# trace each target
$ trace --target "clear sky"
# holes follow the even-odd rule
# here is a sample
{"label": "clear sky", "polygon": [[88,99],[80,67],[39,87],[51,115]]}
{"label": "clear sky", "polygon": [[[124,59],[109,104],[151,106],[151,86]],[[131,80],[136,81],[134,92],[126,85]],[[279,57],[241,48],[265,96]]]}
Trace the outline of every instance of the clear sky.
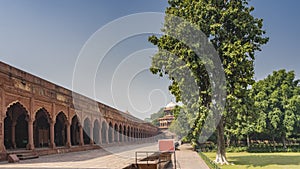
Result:
{"label": "clear sky", "polygon": [[[166,0],[50,0],[0,0],[0,60],[11,65],[70,89],[74,88],[74,76],[75,66],[78,61],[87,42],[97,31],[118,18],[141,12],[163,12],[167,5]],[[122,40],[113,46],[93,71],[93,93],[81,89],[79,92],[124,111],[128,110],[134,115],[143,119],[171,101],[173,97],[167,92],[168,80],[152,75],[147,69],[150,64],[150,56],[155,52],[155,48],[146,41],[149,34],[145,33],[128,37]],[[257,54],[255,64],[255,76],[257,80],[264,78],[274,70],[283,69],[294,70],[300,79],[300,58],[298,53],[299,45],[300,16],[297,11],[300,4],[298,0],[279,1],[253,0],[249,3],[255,7],[254,15],[264,19],[264,26],[270,39],[269,43],[263,47],[263,51]],[[99,46],[106,46],[101,44],[107,43],[111,40],[110,36],[118,36],[118,31],[114,32],[112,28],[110,34],[98,38]],[[145,29],[152,26],[147,24],[151,21],[146,19],[131,27],[138,27],[143,24]],[[86,74],[88,78],[90,66],[86,66],[86,73],[80,77],[84,80]],[[162,24],[162,20],[158,19],[152,21],[157,25]],[[131,30],[125,27],[123,31],[128,32]],[[123,25],[119,25],[118,29],[123,29]]]}

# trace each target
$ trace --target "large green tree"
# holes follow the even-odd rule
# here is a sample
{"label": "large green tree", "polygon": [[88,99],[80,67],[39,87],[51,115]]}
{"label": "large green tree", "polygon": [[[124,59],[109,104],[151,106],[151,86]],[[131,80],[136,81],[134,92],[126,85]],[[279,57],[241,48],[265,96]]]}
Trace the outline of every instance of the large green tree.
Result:
{"label": "large green tree", "polygon": [[[203,60],[190,46],[176,38],[176,35],[171,36],[167,34],[170,30],[175,31],[179,34],[186,30],[185,24],[180,24],[173,26],[167,25],[172,15],[177,16],[197,26],[204,34],[218,53],[217,59],[221,61],[226,77],[226,89],[227,95],[226,100],[225,111],[221,112],[222,116],[217,126],[217,145],[218,147],[216,159],[216,163],[228,164],[225,153],[224,128],[228,120],[236,119],[238,113],[243,113],[242,108],[242,99],[246,94],[247,87],[253,83],[254,68],[253,64],[255,56],[255,51],[260,50],[261,45],[267,43],[268,39],[262,36],[266,33],[262,29],[262,19],[257,19],[250,14],[255,9],[248,6],[248,0],[168,0],[170,6],[165,10],[166,16],[163,30],[166,34],[162,36],[151,36],[148,40],[158,47],[159,51],[152,59],[152,64],[151,71],[156,74],[162,75],[167,74],[170,79],[173,83],[169,88],[171,93],[175,95],[177,101],[182,101],[185,106],[188,107],[187,114],[193,118],[192,135],[198,137],[210,108],[214,103],[212,98],[217,94],[212,94],[211,88],[217,86],[218,82],[210,82],[211,72],[207,71],[207,65],[210,60]],[[189,78],[176,78],[178,75],[187,74],[183,69],[190,69],[190,74],[195,80],[190,82]],[[195,40],[194,45],[200,47],[204,45],[203,42]],[[187,90],[194,87],[188,83],[193,83],[197,85],[196,95],[193,89]]]}
{"label": "large green tree", "polygon": [[259,115],[258,122],[257,124],[263,128],[265,133],[269,135],[273,141],[277,138],[281,138],[284,146],[286,149],[286,138],[293,134],[294,128],[297,127],[297,121],[299,118],[300,108],[300,95],[299,80],[295,80],[295,75],[293,71],[286,72],[285,70],[274,71],[274,72],[266,78],[257,82],[252,86],[251,93],[251,97],[254,98],[256,110]]}

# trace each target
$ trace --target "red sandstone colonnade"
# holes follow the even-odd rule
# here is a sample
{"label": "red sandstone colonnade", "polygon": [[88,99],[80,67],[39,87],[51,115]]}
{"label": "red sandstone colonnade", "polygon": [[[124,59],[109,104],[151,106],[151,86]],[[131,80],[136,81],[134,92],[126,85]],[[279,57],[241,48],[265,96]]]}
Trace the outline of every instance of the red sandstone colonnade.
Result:
{"label": "red sandstone colonnade", "polygon": [[127,113],[125,113],[59,86],[52,83],[0,62],[0,143],[0,147],[1,159],[9,150],[20,149],[24,149],[33,150],[39,148],[44,148],[55,149],[58,147],[64,147],[69,148],[90,145],[110,145],[131,143],[148,140],[142,138],[153,138],[158,132],[157,128]]}

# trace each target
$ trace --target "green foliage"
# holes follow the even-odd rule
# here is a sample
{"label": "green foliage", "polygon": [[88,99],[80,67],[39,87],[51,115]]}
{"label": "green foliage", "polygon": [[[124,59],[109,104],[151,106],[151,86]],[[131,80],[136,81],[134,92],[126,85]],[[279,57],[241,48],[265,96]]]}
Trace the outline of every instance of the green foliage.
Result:
{"label": "green foliage", "polygon": [[272,153],[277,152],[300,152],[300,146],[298,145],[289,145],[288,148],[286,148],[282,145],[278,145],[274,146],[269,144],[259,144],[255,145],[251,145],[249,148],[248,147],[246,151],[252,153],[263,153],[274,152]]}
{"label": "green foliage", "polygon": [[[173,121],[169,128],[170,131],[174,133],[178,136],[182,137],[187,136],[190,129],[190,124],[189,126],[188,120],[185,114],[184,113],[180,113],[180,112],[179,110],[176,114],[177,118]],[[176,111],[176,108],[175,109]]]}
{"label": "green foliage", "polygon": [[217,164],[210,159],[204,154],[201,152],[199,152],[199,154],[201,157],[209,167],[211,169],[221,169]]}
{"label": "green foliage", "polygon": [[[210,73],[205,66],[211,66],[214,71],[212,60],[201,60],[199,56],[188,46],[184,43],[173,37],[168,35],[168,33],[173,31],[182,36],[187,29],[185,24],[173,25],[168,25],[172,20],[168,15],[174,15],[180,17],[197,26],[206,36],[219,54],[218,58],[222,63],[226,78],[226,88],[227,94],[225,111],[222,113],[223,117],[220,122],[218,139],[222,143],[218,147],[223,151],[225,147],[224,139],[223,125],[230,125],[243,116],[249,116],[248,111],[244,111],[250,106],[245,106],[247,99],[243,99],[248,95],[247,90],[248,86],[254,83],[253,77],[254,73],[254,67],[253,65],[255,53],[263,44],[267,43],[268,39],[262,36],[266,33],[262,28],[262,19],[255,18],[251,14],[254,8],[248,6],[248,0],[168,0],[170,6],[166,10],[166,16],[163,31],[167,34],[160,37],[153,36],[149,37],[149,41],[158,47],[159,51],[152,59],[152,65],[150,69],[153,73],[161,76],[167,75],[172,82],[169,88],[172,94],[176,97],[176,101],[181,101],[184,105],[187,118],[192,126],[192,130],[189,134],[193,143],[197,143],[199,135],[203,128],[205,120],[209,113],[209,109],[212,104],[212,99],[211,86],[218,82],[210,83]],[[192,45],[200,47],[204,45],[199,40]],[[181,78],[177,79],[176,77],[188,77],[193,78]],[[192,88],[195,84],[196,89]],[[218,87],[223,88],[223,86]]]}
{"label": "green foliage", "polygon": [[164,117],[165,115],[164,108],[161,108],[158,112],[151,114],[150,119],[149,119],[153,125],[158,126],[159,126],[159,122],[158,119]]}
{"label": "green foliage", "polygon": [[275,138],[280,138],[285,139],[290,136],[296,132],[294,129],[299,127],[300,109],[300,95],[299,80],[295,80],[295,75],[293,71],[287,72],[284,70],[280,70],[278,71],[274,71],[273,74],[264,79],[259,81],[253,85],[251,91],[250,95],[254,100],[255,110],[259,115],[257,122],[257,126],[262,132],[267,133],[270,137]]}

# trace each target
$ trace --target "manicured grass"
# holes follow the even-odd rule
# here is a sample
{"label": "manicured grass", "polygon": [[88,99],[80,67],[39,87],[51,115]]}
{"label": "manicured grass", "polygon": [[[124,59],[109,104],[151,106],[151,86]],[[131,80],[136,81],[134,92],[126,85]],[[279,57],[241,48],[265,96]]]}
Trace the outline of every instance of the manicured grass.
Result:
{"label": "manicured grass", "polygon": [[[243,152],[239,153],[227,153],[227,158],[230,163],[233,163],[233,165],[222,165],[224,166],[219,165],[220,168],[225,169],[300,169],[300,153],[252,153]],[[214,153],[203,153],[212,160],[214,160],[216,154]]]}

